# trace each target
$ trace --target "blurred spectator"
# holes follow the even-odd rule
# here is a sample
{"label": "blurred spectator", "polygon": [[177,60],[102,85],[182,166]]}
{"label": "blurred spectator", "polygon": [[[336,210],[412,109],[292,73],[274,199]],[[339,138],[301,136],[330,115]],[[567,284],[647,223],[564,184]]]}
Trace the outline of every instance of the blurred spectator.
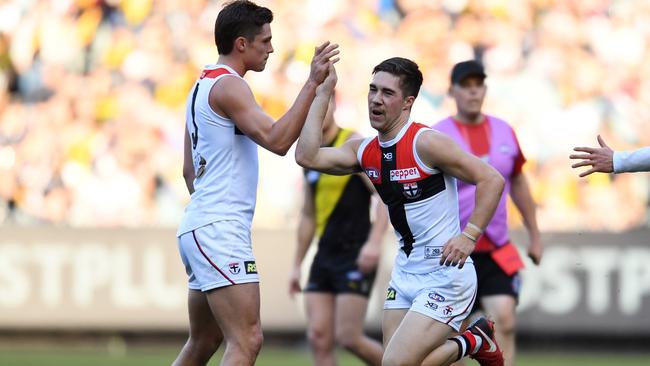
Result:
{"label": "blurred spectator", "polygon": [[[389,55],[399,54],[419,62],[426,77],[421,96],[413,111],[414,118],[428,125],[452,112],[454,106],[445,98],[447,70],[458,60],[482,58],[489,74],[486,108],[512,122],[529,159],[531,187],[538,205],[541,230],[626,229],[645,224],[650,188],[647,175],[595,176],[579,181],[565,160],[574,145],[588,145],[597,134],[624,150],[650,144],[650,63],[645,62],[650,56],[650,2],[622,0],[506,0],[485,2],[477,0],[397,0],[319,1],[259,0],[275,12],[274,44],[281,52],[273,55],[264,74],[247,76],[261,105],[268,111],[284,111],[298,91],[314,45],[327,37],[341,44],[342,58],[338,65],[339,76],[337,121],[369,135],[365,98],[371,67]],[[0,3],[0,221],[27,224],[44,223],[77,226],[128,226],[175,225],[187,199],[181,169],[184,99],[204,61],[217,58],[213,43],[213,19],[224,1],[134,0],[8,0]],[[301,171],[290,159],[279,159],[262,150],[256,227],[295,224],[300,199]],[[268,174],[279,169],[286,175]]]}

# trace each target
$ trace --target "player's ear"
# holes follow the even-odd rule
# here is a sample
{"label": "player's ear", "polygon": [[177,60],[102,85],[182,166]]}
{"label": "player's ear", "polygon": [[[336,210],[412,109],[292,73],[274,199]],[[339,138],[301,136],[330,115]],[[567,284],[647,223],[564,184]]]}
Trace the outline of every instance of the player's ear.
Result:
{"label": "player's ear", "polygon": [[235,49],[239,52],[243,52],[245,49],[247,44],[247,40],[245,37],[241,36],[239,37],[237,37],[234,41],[234,49]]}
{"label": "player's ear", "polygon": [[403,109],[410,110],[415,100],[415,96],[408,96],[404,101]]}

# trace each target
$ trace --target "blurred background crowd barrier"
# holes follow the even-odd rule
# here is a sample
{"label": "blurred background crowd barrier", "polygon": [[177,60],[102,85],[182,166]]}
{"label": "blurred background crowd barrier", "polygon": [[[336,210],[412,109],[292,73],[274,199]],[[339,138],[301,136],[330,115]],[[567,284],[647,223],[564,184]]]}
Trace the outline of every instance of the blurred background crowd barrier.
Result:
{"label": "blurred background crowd barrier", "polygon": [[[202,0],[0,0],[0,283],[0,327],[27,329],[186,329],[185,278],[174,240],[174,229],[189,198],[181,175],[185,96],[204,65],[218,60],[213,38],[214,20],[223,2]],[[595,175],[579,180],[568,159],[572,146],[594,146],[599,132],[616,150],[650,145],[650,1],[633,0],[278,0],[258,1],[274,10],[273,39],[275,50],[264,72],[245,75],[261,105],[275,118],[288,108],[308,74],[313,47],[326,39],[341,44],[336,118],[341,125],[358,129],[364,135],[373,134],[367,119],[366,94],[373,66],[391,56],[415,59],[424,73],[424,85],[412,113],[416,120],[430,125],[453,112],[453,103],[446,95],[451,65],[458,61],[478,57],[486,63],[488,91],[485,112],[507,119],[514,127],[528,162],[525,167],[539,211],[539,222],[549,248],[541,267],[526,269],[519,327],[524,330],[605,332],[648,332],[650,328],[650,237],[648,229],[650,183],[648,174]],[[263,324],[273,329],[302,328],[301,308],[287,297],[286,283],[301,200],[302,173],[291,156],[279,158],[261,149],[260,180],[254,246],[262,275]],[[380,280],[375,288],[369,316],[372,326],[377,328],[385,282]],[[385,281],[395,245],[387,238],[382,275]],[[512,216],[513,228],[521,228],[520,218]]]}
{"label": "blurred background crowd barrier", "polygon": [[[130,331],[185,331],[187,327],[186,310],[186,276],[178,257],[172,229],[96,229],[2,228],[0,232],[0,323],[2,327],[19,330]],[[554,336],[587,334],[612,338],[637,336],[650,337],[650,248],[647,244],[650,230],[646,229],[617,234],[595,232],[580,234],[556,233],[543,235],[548,245],[545,259],[539,268],[529,264],[523,273],[523,284],[518,323],[519,333]],[[261,275],[261,312],[264,329],[273,333],[302,333],[306,324],[300,296],[293,300],[288,294],[288,271],[292,258],[278,253],[291,253],[295,250],[293,230],[258,230],[254,235],[258,271]],[[379,333],[382,307],[395,249],[393,238],[386,238],[386,249],[369,305],[368,328]]]}

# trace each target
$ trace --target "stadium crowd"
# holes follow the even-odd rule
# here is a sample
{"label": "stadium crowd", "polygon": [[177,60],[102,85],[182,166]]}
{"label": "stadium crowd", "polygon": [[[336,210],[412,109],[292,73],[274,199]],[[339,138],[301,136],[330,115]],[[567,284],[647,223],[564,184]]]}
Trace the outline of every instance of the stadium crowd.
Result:
{"label": "stadium crowd", "polygon": [[[590,146],[599,132],[617,150],[650,145],[650,63],[644,61],[650,58],[650,2],[630,0],[304,0],[258,0],[274,11],[273,42],[275,50],[265,72],[245,75],[261,105],[275,117],[294,99],[308,70],[314,45],[327,38],[340,44],[342,60],[338,64],[337,121],[371,135],[366,106],[367,81],[373,66],[383,59],[397,55],[414,59],[423,69],[425,81],[413,113],[416,120],[430,125],[453,112],[453,102],[447,95],[450,68],[455,62],[476,57],[483,60],[489,76],[485,112],[505,118],[513,125],[528,161],[527,168],[542,230],[622,230],[648,224],[650,188],[648,175],[594,175],[579,180],[568,158],[573,146]],[[175,226],[188,199],[181,173],[185,98],[204,64],[217,61],[213,36],[214,18],[224,1],[192,0],[9,0],[0,2],[0,223],[88,226]],[[260,183],[255,224],[258,228],[294,225],[299,211],[301,174],[291,155],[280,159],[260,149]]]}

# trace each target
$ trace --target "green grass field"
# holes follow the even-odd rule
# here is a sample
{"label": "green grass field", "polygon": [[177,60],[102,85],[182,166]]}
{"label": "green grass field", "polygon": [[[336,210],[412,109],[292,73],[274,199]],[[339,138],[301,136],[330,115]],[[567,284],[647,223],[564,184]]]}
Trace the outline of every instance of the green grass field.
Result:
{"label": "green grass field", "polygon": [[[170,365],[176,355],[178,347],[158,347],[102,348],[56,347],[44,347],[11,349],[0,346],[0,365],[5,366],[105,366],[112,365],[127,366]],[[632,355],[557,353],[546,354],[536,353],[523,353],[518,357],[517,366],[608,366],[615,365],[638,366],[650,366],[650,354]],[[256,364],[262,366],[276,366],[311,365],[311,360],[306,348],[286,348],[274,346],[265,346]],[[341,352],[339,359],[342,366],[359,366],[364,365],[345,352]],[[210,365],[218,365],[219,355],[215,355]],[[468,361],[467,365],[479,365],[473,361]]]}

